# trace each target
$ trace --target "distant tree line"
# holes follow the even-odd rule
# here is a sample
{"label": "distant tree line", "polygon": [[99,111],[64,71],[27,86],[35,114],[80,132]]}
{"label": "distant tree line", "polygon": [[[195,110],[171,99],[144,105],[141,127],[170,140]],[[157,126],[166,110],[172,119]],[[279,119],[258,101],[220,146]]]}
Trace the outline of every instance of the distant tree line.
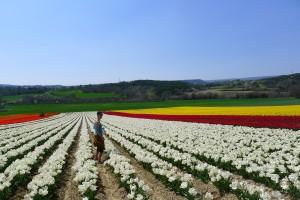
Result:
{"label": "distant tree line", "polygon": [[[155,101],[173,100],[182,99],[231,99],[256,98],[296,97],[300,99],[300,74],[292,74],[294,75],[284,76],[254,81],[246,81],[238,80],[223,82],[203,84],[194,84],[178,81],[164,81],[142,80],[106,84],[92,85],[83,85],[67,87],[46,87],[38,86],[26,87],[22,86],[16,87],[0,87],[0,104],[2,107],[5,102],[1,97],[17,95],[23,95],[23,98],[19,101],[12,103],[17,104],[35,104],[58,103],[94,103],[117,102]],[[51,95],[48,91],[55,89],[55,88],[59,90],[80,90],[85,93],[116,93],[117,95],[112,97],[92,98],[80,98],[73,94],[67,96]],[[214,92],[213,88],[222,88],[218,92]]]}
{"label": "distant tree line", "polygon": [[[36,90],[36,92],[45,94],[41,95],[30,95],[34,90],[27,91],[21,100],[13,103],[16,104],[35,104],[58,103],[92,103],[115,102],[123,102],[146,101],[156,101],[181,98],[184,93],[192,91],[196,87],[191,84],[183,82],[177,81],[160,81],[142,80],[138,80],[140,81],[124,82],[107,84],[93,85],[84,85],[67,87],[61,88],[64,90],[80,90],[85,93],[114,93],[118,94],[114,97],[90,98],[78,98],[75,94],[66,96],[61,96],[46,94],[45,93],[49,91],[46,87],[42,90]],[[12,94],[20,94],[22,91],[16,91]]]}
{"label": "distant tree line", "polygon": [[32,86],[28,87],[20,86],[13,86],[15,87],[9,86],[5,86],[7,87],[0,87],[0,96],[12,96],[16,95],[33,94],[41,94],[49,91],[53,88],[49,87],[42,87]]}
{"label": "distant tree line", "polygon": [[5,101],[3,99],[1,95],[0,96],[0,112],[4,112],[8,110],[4,108],[6,107],[3,105],[5,105]]}
{"label": "distant tree line", "polygon": [[119,96],[124,97],[121,99],[142,100],[158,100],[165,99],[171,96],[181,95],[185,92],[191,91],[193,87],[201,87],[199,86],[195,86],[191,84],[179,81],[165,81],[143,80],[136,80],[138,81],[124,82],[115,83],[96,85],[89,85],[72,87],[69,89],[78,89],[86,93],[96,93],[113,92],[119,94]]}
{"label": "distant tree line", "polygon": [[180,99],[188,100],[207,99],[245,99],[264,98],[277,98],[290,97],[290,94],[287,92],[268,92],[270,91],[262,92],[256,91],[252,91],[250,92],[228,92],[224,93],[216,92],[201,92],[187,93],[182,96],[181,97]]}
{"label": "distant tree line", "polygon": [[14,103],[15,104],[49,104],[62,103],[66,104],[79,103],[98,103],[113,102],[117,102],[120,100],[119,99],[114,97],[96,98],[80,98],[65,96],[67,97],[61,96],[57,96],[45,95],[39,96],[27,95],[20,99],[22,100]]}
{"label": "distant tree line", "polygon": [[289,88],[289,89],[291,96],[298,98],[300,98],[300,84],[296,85],[295,85]]}

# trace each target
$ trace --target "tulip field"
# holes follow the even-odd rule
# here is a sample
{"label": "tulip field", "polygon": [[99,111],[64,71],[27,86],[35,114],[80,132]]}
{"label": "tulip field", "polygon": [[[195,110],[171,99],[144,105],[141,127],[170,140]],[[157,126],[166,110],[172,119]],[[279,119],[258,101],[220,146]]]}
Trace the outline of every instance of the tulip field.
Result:
{"label": "tulip field", "polygon": [[221,107],[178,107],[164,108],[146,109],[119,111],[110,112],[109,114],[128,117],[142,118],[166,120],[205,123],[213,124],[236,125],[255,127],[281,128],[294,129],[300,129],[300,105],[291,105],[289,106],[243,106]]}
{"label": "tulip field", "polygon": [[293,200],[300,199],[300,111],[298,106],[282,107],[273,108],[219,108],[220,113],[212,108],[191,108],[187,107],[179,108],[154,109],[105,112],[102,123],[105,128],[105,138],[104,164],[98,163],[94,158],[95,149],[92,142],[92,134],[93,124],[96,119],[96,112],[83,112],[63,113],[32,121],[0,125],[0,199],[24,199],[28,200],[57,199],[108,199],[148,199],[179,200],[184,199],[193,200],[197,199],[244,200],[271,200],[282,199]]}

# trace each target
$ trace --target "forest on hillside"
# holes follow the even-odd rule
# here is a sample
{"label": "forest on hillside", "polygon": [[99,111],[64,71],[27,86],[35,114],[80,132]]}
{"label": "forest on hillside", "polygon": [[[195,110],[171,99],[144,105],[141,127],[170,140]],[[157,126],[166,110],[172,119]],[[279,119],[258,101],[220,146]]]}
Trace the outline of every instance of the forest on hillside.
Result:
{"label": "forest on hillside", "polygon": [[[254,98],[267,98],[290,97],[300,98],[300,74],[295,74],[257,80],[236,80],[208,83],[201,83],[199,84],[180,81],[167,81],[145,80],[139,80],[127,82],[112,83],[92,85],[64,86],[0,86],[0,102],[2,106],[7,103],[12,104],[63,103],[87,103],[120,102],[147,101],[152,101],[202,99],[231,99]],[[82,92],[81,97],[78,97],[73,91]],[[14,101],[7,101],[8,97],[16,97]],[[114,95],[94,95],[92,94],[112,94]],[[58,95],[59,92],[65,95]]]}

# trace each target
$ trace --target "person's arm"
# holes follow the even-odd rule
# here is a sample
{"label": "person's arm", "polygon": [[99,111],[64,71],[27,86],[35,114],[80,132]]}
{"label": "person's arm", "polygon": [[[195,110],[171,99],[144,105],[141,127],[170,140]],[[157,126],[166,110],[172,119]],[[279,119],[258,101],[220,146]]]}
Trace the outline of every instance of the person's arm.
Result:
{"label": "person's arm", "polygon": [[99,134],[100,135],[99,129],[100,123],[101,122],[97,122],[96,127],[96,134]]}
{"label": "person's arm", "polygon": [[97,134],[99,134],[103,139],[104,140],[105,139],[103,135],[104,134],[103,129],[103,124],[102,127],[102,136],[99,131],[100,122],[97,122]]}
{"label": "person's arm", "polygon": [[104,138],[104,135],[106,135],[106,131],[104,126],[102,126],[102,134]]}

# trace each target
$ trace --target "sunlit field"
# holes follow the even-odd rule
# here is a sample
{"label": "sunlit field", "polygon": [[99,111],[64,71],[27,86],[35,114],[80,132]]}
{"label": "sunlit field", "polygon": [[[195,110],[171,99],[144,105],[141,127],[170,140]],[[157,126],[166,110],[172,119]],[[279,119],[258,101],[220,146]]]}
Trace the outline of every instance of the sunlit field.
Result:
{"label": "sunlit field", "polygon": [[[28,122],[0,125],[0,199],[48,199],[55,198],[62,199],[68,196],[74,199],[98,199],[101,195],[100,187],[122,188],[114,194],[115,198],[140,199],[154,199],[164,197],[172,199],[267,199],[300,199],[299,171],[300,137],[299,130],[280,128],[258,128],[241,125],[227,125],[164,120],[156,119],[145,119],[141,117],[115,116],[119,113],[107,112],[104,116],[102,122],[105,129],[105,138],[104,164],[100,164],[94,160],[94,151],[92,133],[96,116],[95,112],[64,113],[33,121]],[[180,114],[184,109],[191,112],[190,108],[184,107],[180,109],[172,108],[168,109],[173,112],[177,109]],[[282,107],[279,112],[287,111]]]}

